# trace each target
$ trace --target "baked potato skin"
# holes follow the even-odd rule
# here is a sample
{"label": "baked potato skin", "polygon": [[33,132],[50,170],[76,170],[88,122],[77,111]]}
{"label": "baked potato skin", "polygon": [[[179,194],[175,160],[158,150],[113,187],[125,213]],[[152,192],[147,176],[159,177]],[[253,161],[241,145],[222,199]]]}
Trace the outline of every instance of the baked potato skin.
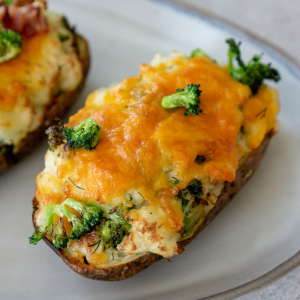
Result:
{"label": "baked potato skin", "polygon": [[58,96],[53,96],[51,103],[47,107],[45,112],[43,125],[42,125],[35,130],[31,132],[21,141],[20,146],[18,152],[13,153],[13,147],[4,147],[4,150],[0,151],[0,174],[4,171],[10,166],[22,159],[25,155],[31,151],[37,146],[41,139],[45,137],[45,130],[50,126],[56,124],[55,118],[62,118],[72,106],[78,98],[84,86],[87,75],[89,70],[90,62],[90,56],[88,44],[86,40],[82,37],[76,33],[78,45],[78,56],[83,65],[83,78],[77,88],[73,91],[68,92],[64,92]]}
{"label": "baked potato skin", "polygon": [[[65,263],[74,271],[82,276],[90,279],[108,281],[117,281],[129,278],[130,277],[145,269],[155,262],[163,258],[162,256],[152,253],[148,253],[139,257],[132,261],[114,266],[103,268],[99,268],[81,263],[67,256],[63,249],[58,251],[48,239],[44,237],[44,240],[49,247],[58,255],[62,258]],[[215,207],[211,210],[202,223],[195,232],[193,236],[180,241],[179,243],[181,246],[185,246],[191,242],[212,220],[230,201],[234,196],[253,175],[257,169],[269,144],[270,138],[276,133],[271,130],[265,137],[261,145],[256,149],[254,151],[244,164],[239,167],[236,174],[236,179],[232,182],[227,182],[224,187],[216,203]],[[35,212],[33,212],[32,217],[33,224],[35,229],[37,228],[35,221]],[[34,197],[33,202],[33,207],[37,207],[38,203]]]}

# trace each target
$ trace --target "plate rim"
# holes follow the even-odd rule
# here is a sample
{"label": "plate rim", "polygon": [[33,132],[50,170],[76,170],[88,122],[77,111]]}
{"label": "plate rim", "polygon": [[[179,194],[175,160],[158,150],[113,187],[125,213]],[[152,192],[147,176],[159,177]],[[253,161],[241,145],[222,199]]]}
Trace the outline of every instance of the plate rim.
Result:
{"label": "plate rim", "polygon": [[[279,47],[268,40],[232,21],[217,14],[211,12],[189,3],[184,3],[180,0],[149,0],[155,2],[159,2],[180,10],[185,14],[189,14],[210,20],[218,24],[218,23],[224,25],[229,29],[233,29],[247,36],[253,41],[259,42],[260,44],[265,45],[276,54],[278,54],[282,57],[293,67],[300,73],[300,62],[295,58],[284,50]],[[296,254],[270,271],[259,277],[244,284],[228,290],[207,297],[196,299],[199,300],[228,300],[236,298],[265,287],[269,285],[285,275],[300,265],[300,249]]]}

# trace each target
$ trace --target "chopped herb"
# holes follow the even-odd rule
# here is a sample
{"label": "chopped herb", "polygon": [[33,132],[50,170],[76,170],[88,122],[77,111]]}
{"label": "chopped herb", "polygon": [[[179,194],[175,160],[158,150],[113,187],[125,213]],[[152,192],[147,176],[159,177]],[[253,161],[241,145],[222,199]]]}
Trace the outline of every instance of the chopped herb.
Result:
{"label": "chopped herb", "polygon": [[133,200],[133,198],[131,194],[130,193],[126,201],[130,201],[129,202]]}
{"label": "chopped herb", "polygon": [[138,193],[143,197],[141,198],[145,199],[143,195],[139,192]]}
{"label": "chopped herb", "polygon": [[255,117],[257,117],[261,115],[261,116],[260,120],[266,116],[267,106],[265,109],[258,113]]}
{"label": "chopped herb", "polygon": [[93,255],[99,247],[101,242],[101,239],[99,235],[99,241],[93,244],[88,246],[88,247],[92,247],[97,245],[97,246],[94,250],[92,254]]}
{"label": "chopped herb", "polygon": [[85,191],[85,189],[78,186],[68,177],[68,178],[75,187],[77,188]]}
{"label": "chopped herb", "polygon": [[63,42],[69,39],[70,38],[69,35],[61,33],[58,33],[58,37],[61,42]]}
{"label": "chopped herb", "polygon": [[172,176],[172,177],[174,180],[169,183],[172,185],[177,185],[180,181],[176,178]]}

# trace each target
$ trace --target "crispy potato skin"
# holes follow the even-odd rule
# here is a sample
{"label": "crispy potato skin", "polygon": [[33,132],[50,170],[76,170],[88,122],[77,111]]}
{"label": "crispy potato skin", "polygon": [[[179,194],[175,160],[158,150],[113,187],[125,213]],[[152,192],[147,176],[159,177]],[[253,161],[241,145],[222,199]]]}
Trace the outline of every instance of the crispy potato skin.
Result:
{"label": "crispy potato skin", "polygon": [[[96,280],[113,281],[119,281],[128,278],[145,269],[155,262],[163,258],[162,256],[152,253],[148,253],[139,257],[129,262],[109,267],[98,268],[94,266],[81,263],[67,256],[63,250],[58,251],[48,239],[44,237],[44,240],[49,247],[58,255],[62,258],[65,263],[73,270],[79,274],[85,277]],[[230,201],[246,182],[252,177],[259,165],[265,152],[266,152],[270,139],[275,132],[271,131],[266,135],[264,140],[260,146],[255,150],[244,164],[237,169],[236,179],[232,182],[227,182],[224,187],[216,203],[215,207],[211,210],[202,223],[198,228],[192,237],[179,241],[180,246],[185,246],[191,242],[212,220]],[[35,213],[32,214],[32,219],[34,227],[37,228],[35,221]],[[33,206],[37,206],[38,204],[35,198],[33,200]]]}
{"label": "crispy potato skin", "polygon": [[35,146],[37,146],[41,139],[45,138],[45,130],[50,126],[55,124],[55,117],[62,118],[72,106],[78,98],[84,86],[85,80],[87,76],[89,68],[90,62],[90,58],[88,44],[86,40],[82,36],[77,35],[77,39],[81,46],[78,48],[82,50],[79,53],[79,58],[83,64],[83,79],[79,85],[76,90],[69,92],[65,92],[58,96],[54,97],[51,102],[46,109],[44,116],[44,120],[43,125],[31,132],[21,141],[19,149],[17,153],[13,153],[12,147],[6,147],[4,151],[0,156],[0,174],[7,169],[7,168],[21,159],[28,153],[33,150]]}

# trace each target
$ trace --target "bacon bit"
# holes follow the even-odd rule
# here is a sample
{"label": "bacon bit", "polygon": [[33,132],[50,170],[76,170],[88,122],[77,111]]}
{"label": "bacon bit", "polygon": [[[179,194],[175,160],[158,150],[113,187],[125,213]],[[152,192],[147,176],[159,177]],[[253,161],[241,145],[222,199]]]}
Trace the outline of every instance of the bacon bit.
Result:
{"label": "bacon bit", "polygon": [[35,1],[33,0],[14,0],[12,4],[13,4],[19,7],[21,6],[25,6],[27,4],[31,4]]}
{"label": "bacon bit", "polygon": [[4,20],[3,19],[6,13],[6,7],[4,6],[0,6],[0,20]]}
{"label": "bacon bit", "polygon": [[24,37],[30,37],[37,33],[44,32],[49,30],[47,19],[41,13],[41,8],[34,5],[33,0],[18,0],[13,2],[13,4],[7,6],[2,1],[0,4],[0,23],[3,23],[4,27],[10,29],[19,33]]}
{"label": "bacon bit", "polygon": [[112,214],[120,207],[116,206],[108,212],[110,213],[108,214]]}
{"label": "bacon bit", "polygon": [[204,200],[205,199],[200,199],[199,203],[203,205],[208,206],[209,205],[208,201]]}

